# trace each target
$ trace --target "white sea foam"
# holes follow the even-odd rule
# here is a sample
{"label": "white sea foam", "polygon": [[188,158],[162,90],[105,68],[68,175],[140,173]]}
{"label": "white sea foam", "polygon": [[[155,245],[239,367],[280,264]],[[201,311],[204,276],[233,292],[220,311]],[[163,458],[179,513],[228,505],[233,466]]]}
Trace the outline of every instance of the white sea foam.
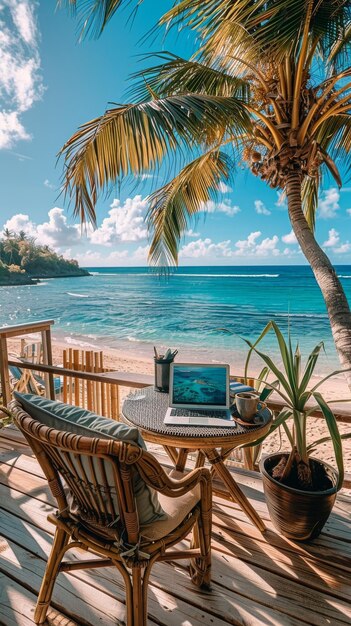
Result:
{"label": "white sea foam", "polygon": [[[175,272],[170,274],[174,277],[209,277],[232,278],[278,278],[281,274],[216,274],[206,273],[208,274],[200,273],[179,273]],[[158,275],[151,272],[132,272],[134,273],[124,272],[122,273],[118,272],[114,273],[110,272],[89,272],[93,275],[116,276],[147,276]]]}
{"label": "white sea foam", "polygon": [[131,342],[141,342],[142,340],[132,336],[127,336],[127,340]]}
{"label": "white sea foam", "polygon": [[88,298],[89,296],[90,295],[76,293],[70,292],[66,292],[68,296],[69,295],[73,297],[84,298]]}
{"label": "white sea foam", "polygon": [[274,316],[277,317],[298,318],[316,318],[327,319],[328,316],[325,314],[313,314],[293,313],[275,313]]}
{"label": "white sea foam", "polygon": [[351,275],[338,275],[339,278],[347,279],[351,279]]}
{"label": "white sea foam", "polygon": [[280,274],[203,274],[196,273],[192,274],[176,274],[177,277],[210,277],[231,278],[278,278]]}
{"label": "white sea foam", "polygon": [[71,345],[75,345],[81,347],[85,347],[94,348],[98,347],[94,344],[75,338],[71,336],[65,336],[64,338],[66,343],[70,344]]}

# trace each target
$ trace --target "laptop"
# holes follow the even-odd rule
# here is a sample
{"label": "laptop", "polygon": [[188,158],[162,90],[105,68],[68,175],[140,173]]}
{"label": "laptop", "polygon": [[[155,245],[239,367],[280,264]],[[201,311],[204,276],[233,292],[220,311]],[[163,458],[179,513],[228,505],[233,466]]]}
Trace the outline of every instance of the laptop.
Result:
{"label": "laptop", "polygon": [[229,365],[223,364],[172,363],[170,367],[169,406],[164,420],[164,424],[175,425],[179,424],[220,427],[236,427],[236,423],[232,417],[230,410],[229,375]]}

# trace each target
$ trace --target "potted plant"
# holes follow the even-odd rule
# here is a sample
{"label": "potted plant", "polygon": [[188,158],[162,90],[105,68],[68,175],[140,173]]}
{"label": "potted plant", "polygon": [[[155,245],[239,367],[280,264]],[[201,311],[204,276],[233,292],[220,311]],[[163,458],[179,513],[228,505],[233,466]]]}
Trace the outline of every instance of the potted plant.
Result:
{"label": "potted plant", "polygon": [[[298,344],[293,351],[290,339],[286,342],[278,326],[273,322],[269,322],[255,343],[245,340],[250,348],[245,367],[246,376],[252,352],[260,356],[276,379],[271,383],[265,382],[266,389],[275,391],[285,404],[275,419],[267,436],[279,427],[284,428],[290,447],[290,451],[276,453],[263,457],[260,464],[268,510],[273,523],[283,535],[296,540],[304,541],[318,537],[331,511],[336,498],[336,493],[342,486],[344,474],[342,447],[342,439],[351,437],[351,433],[344,435],[340,435],[336,419],[332,410],[318,390],[325,381],[341,371],[335,371],[313,385],[311,381],[323,344],[319,343],[309,355],[303,369],[301,355]],[[309,418],[317,409],[321,410],[329,431],[329,437],[320,438],[313,442],[307,442],[307,425]],[[258,350],[257,346],[270,329],[275,333],[283,366],[277,365],[268,355]],[[330,439],[332,443],[337,467],[337,471],[329,465],[311,456],[317,446]]]}

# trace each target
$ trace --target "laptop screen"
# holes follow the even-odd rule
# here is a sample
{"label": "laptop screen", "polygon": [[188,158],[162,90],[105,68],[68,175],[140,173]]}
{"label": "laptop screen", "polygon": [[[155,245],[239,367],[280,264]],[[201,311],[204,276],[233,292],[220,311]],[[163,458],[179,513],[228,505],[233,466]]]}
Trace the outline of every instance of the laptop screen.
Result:
{"label": "laptop screen", "polygon": [[171,367],[170,394],[170,406],[190,407],[229,408],[229,365],[188,364],[174,363]]}

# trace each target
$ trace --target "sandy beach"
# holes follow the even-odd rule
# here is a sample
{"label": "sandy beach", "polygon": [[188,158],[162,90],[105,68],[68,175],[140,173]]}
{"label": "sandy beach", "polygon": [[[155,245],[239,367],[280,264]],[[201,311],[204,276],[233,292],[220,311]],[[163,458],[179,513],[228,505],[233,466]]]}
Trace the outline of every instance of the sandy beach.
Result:
{"label": "sandy beach", "polygon": [[[146,358],[144,354],[140,355],[136,345],[127,350],[109,349],[102,345],[104,356],[104,366],[123,372],[131,372],[149,374],[153,375],[153,363],[150,345],[150,358]],[[320,389],[326,400],[333,401],[351,397],[351,394],[343,377],[339,375],[333,379],[326,382]],[[55,365],[62,365],[62,353],[65,348],[99,349],[99,342],[94,342],[93,347],[88,337],[79,343],[68,343],[53,334],[53,359]],[[310,418],[308,426],[308,441],[312,442],[328,435],[328,430],[323,420]],[[263,450],[268,453],[287,448],[284,437],[277,432],[272,434],[264,443]],[[332,445],[328,442],[320,445],[315,454],[319,458],[335,466]],[[343,441],[345,472],[351,473],[351,439]],[[9,352],[19,355],[20,340],[9,340]],[[235,370],[231,363],[231,373],[239,376],[243,374],[244,364],[236,361]],[[340,434],[351,432],[351,425],[339,423]],[[254,377],[258,375],[259,369],[257,362],[250,371],[250,375]],[[332,407],[346,408],[350,404],[334,403]],[[121,399],[129,392],[127,388],[121,388]],[[318,382],[318,376],[314,376],[314,383]],[[38,339],[33,334],[33,340]]]}

